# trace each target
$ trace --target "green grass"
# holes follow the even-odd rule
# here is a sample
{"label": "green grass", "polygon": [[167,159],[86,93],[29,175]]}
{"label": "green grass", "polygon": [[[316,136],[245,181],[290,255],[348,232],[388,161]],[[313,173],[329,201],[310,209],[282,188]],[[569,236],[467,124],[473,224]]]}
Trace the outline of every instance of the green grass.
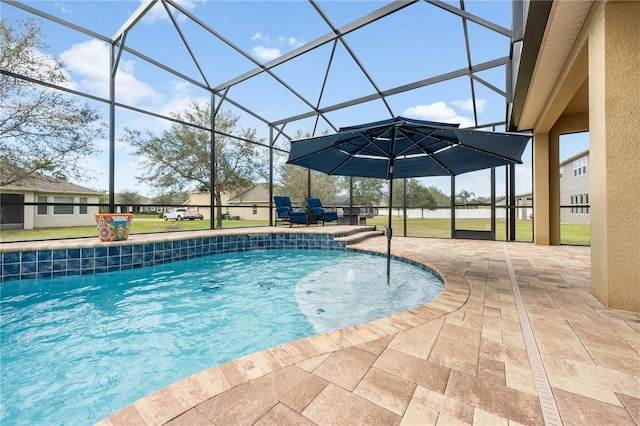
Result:
{"label": "green grass", "polygon": [[[407,236],[417,237],[451,238],[451,219],[414,219],[410,218],[407,222]],[[590,225],[562,223],[561,228],[561,244],[578,245],[590,245]],[[458,219],[456,223],[456,229],[490,231],[490,219]],[[516,241],[532,241],[533,237],[532,228],[532,222],[527,220],[516,220]],[[496,219],[496,240],[506,240],[505,219]],[[374,225],[381,229],[387,226],[388,216],[377,216],[367,220],[367,224]],[[403,235],[403,218],[394,216],[392,220],[392,226],[394,230],[394,235]]]}
{"label": "green grass", "polygon": [[[0,242],[26,241],[88,237],[97,236],[97,230],[95,226],[86,226],[82,227],[52,228],[42,228],[30,230],[3,230],[0,234]],[[210,220],[182,221],[167,221],[148,215],[135,215],[131,227],[131,234],[153,233],[209,229]],[[407,219],[407,236],[418,237],[450,238],[451,232],[451,224],[449,219]],[[561,224],[561,244],[580,245],[590,245],[590,225]],[[490,221],[486,219],[460,219],[455,222],[458,229],[482,230],[490,230]],[[516,220],[516,241],[532,241],[532,221]],[[231,228],[268,226],[268,221],[223,220],[222,228]],[[377,216],[367,220],[367,225],[376,225],[380,230],[387,226],[387,216]],[[504,219],[496,219],[496,240],[505,240],[505,226]],[[394,216],[392,224],[395,236],[403,235],[403,218]]]}
{"label": "green grass", "polygon": [[[76,227],[70,227],[42,228],[27,230],[15,229],[17,230],[2,230],[0,233],[0,242],[30,241],[56,239],[90,237],[97,236],[97,226],[78,226]],[[210,220],[178,221],[168,221],[149,215],[134,215],[131,227],[130,234],[160,233],[167,232],[197,230],[208,230],[210,226]],[[223,228],[253,227],[260,226],[268,226],[268,221],[263,221],[223,220]]]}

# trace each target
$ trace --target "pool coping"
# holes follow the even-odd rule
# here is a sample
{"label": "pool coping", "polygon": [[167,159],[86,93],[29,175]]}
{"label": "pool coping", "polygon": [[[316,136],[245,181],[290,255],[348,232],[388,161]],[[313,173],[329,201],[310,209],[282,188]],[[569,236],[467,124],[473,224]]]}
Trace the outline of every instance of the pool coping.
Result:
{"label": "pool coping", "polygon": [[[394,257],[424,266],[438,274],[444,282],[444,290],[438,298],[428,303],[406,311],[366,323],[299,339],[244,356],[210,368],[182,379],[142,398],[97,423],[102,426],[110,426],[130,424],[164,424],[211,398],[242,384],[281,369],[300,363],[319,364],[331,353],[347,348],[365,344],[382,338],[386,338],[452,313],[464,306],[469,298],[471,289],[464,278],[440,269],[434,265],[406,255],[400,256]],[[347,250],[380,255],[385,252],[376,250],[363,250],[355,248]]]}

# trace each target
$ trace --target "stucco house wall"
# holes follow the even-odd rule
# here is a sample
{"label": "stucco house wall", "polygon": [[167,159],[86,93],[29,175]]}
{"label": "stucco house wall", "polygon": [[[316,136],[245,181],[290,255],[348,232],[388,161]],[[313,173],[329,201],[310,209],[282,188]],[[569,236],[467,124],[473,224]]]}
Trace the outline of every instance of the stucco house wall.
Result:
{"label": "stucco house wall", "polygon": [[[99,206],[81,206],[29,205],[20,206],[3,203],[2,208],[2,228],[27,229],[57,227],[84,226],[96,225],[94,214],[99,212]],[[0,188],[3,199],[21,200],[25,203],[62,203],[95,204],[99,203],[100,192],[65,181],[57,179],[42,177],[38,179],[29,179],[24,181],[19,185],[11,185]],[[22,215],[22,222],[18,221]]]}
{"label": "stucco house wall", "polygon": [[588,207],[577,207],[581,205],[589,204],[589,156],[587,150],[563,161],[560,165],[561,174],[560,183],[560,206],[577,206],[568,208],[561,208],[560,217],[560,221],[564,223],[590,224],[590,212]]}

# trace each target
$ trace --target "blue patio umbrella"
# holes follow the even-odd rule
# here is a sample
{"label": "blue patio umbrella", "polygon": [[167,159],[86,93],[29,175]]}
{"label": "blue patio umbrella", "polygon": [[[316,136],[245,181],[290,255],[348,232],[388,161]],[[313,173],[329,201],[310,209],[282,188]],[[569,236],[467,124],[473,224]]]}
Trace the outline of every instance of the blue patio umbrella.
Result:
{"label": "blue patio umbrella", "polygon": [[469,129],[460,129],[458,125],[398,117],[390,119],[343,128],[334,134],[292,141],[288,163],[323,172],[329,175],[352,176],[388,179],[389,183],[389,215],[387,231],[387,277],[389,278],[390,262],[393,179],[435,176],[452,176],[474,171],[511,164],[522,164],[521,157],[531,135],[493,132]]}

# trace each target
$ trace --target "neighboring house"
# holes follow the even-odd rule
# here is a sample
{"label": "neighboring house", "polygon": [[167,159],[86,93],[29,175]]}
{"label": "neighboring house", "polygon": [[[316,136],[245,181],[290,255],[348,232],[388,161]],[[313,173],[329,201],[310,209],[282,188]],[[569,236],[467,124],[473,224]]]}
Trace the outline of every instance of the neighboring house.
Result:
{"label": "neighboring house", "polygon": [[134,205],[126,205],[123,201],[120,193],[115,193],[114,196],[115,204],[119,205],[117,210],[121,213],[153,213],[170,210],[169,207],[153,205],[154,201],[153,199],[141,195],[137,195],[139,201]]}
{"label": "neighboring house", "polygon": [[[204,192],[194,191],[189,194],[189,199],[182,204],[190,210],[194,210],[200,212],[204,217],[204,219],[211,219],[210,198],[211,194],[208,192]],[[223,206],[228,204],[229,196],[224,192],[221,196],[221,202]],[[225,213],[225,209],[223,207],[223,213]],[[207,206],[205,207],[198,207],[200,206]]]}
{"label": "neighboring house", "polygon": [[589,204],[589,151],[587,150],[570,157],[560,163],[560,206],[572,206],[569,208],[560,208],[560,221],[566,223],[590,224],[590,216],[589,207],[582,207]]}
{"label": "neighboring house", "polygon": [[[25,229],[95,225],[95,219],[94,214],[99,212],[99,206],[85,206],[81,204],[98,204],[101,193],[63,180],[43,176],[39,178],[26,178],[18,185],[10,185],[0,188],[0,229]],[[81,205],[47,205],[43,203],[76,203]],[[24,203],[42,203],[42,204],[28,204]]]}
{"label": "neighboring house", "polygon": [[[269,221],[269,209],[270,205],[269,188],[269,184],[257,184],[229,199],[226,211],[230,218],[237,218],[241,220],[248,220]],[[274,192],[277,190],[274,186]]]}
{"label": "neighboring house", "polygon": [[[339,216],[345,216],[349,211],[350,201],[348,195],[337,195],[331,204],[326,205],[330,207],[335,207],[337,211]],[[378,206],[366,206],[358,205],[355,202],[354,207],[358,211],[360,216],[363,217],[371,218],[378,215]]]}
{"label": "neighboring house", "polygon": [[[270,201],[269,194],[269,185],[260,183],[252,186],[236,195],[231,195],[224,193],[221,196],[222,212],[225,217],[241,220],[245,220],[268,221]],[[186,206],[210,206],[210,193],[192,192],[189,199],[183,204]],[[204,218],[208,220],[211,216],[210,207],[194,207],[190,210],[196,210],[203,214]],[[274,194],[277,195],[278,188],[274,186]]]}

